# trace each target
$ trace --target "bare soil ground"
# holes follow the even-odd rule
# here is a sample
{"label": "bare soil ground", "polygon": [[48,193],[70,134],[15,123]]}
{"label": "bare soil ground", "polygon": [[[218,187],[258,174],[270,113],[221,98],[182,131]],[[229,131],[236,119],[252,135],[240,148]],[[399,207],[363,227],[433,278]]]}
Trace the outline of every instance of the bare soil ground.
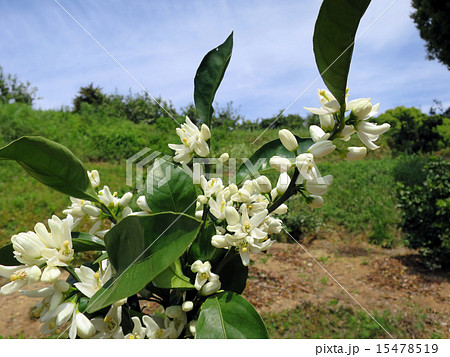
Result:
{"label": "bare soil ground", "polygon": [[[247,287],[243,295],[261,312],[277,312],[297,306],[301,302],[311,302],[317,304],[325,304],[333,299],[338,303],[358,309],[358,301],[368,312],[389,310],[393,313],[403,312],[406,319],[412,308],[420,308],[433,324],[439,324],[444,332],[444,338],[450,338],[450,272],[431,273],[421,267],[415,252],[404,248],[384,249],[362,242],[346,242],[317,239],[304,246],[311,256],[297,244],[276,243],[267,254],[260,254],[253,257],[254,261],[250,268],[250,273]],[[30,311],[39,299],[32,299],[19,294],[0,296],[0,336],[21,336],[31,338],[41,338],[39,331],[41,324],[32,319]],[[324,269],[330,273],[333,279],[326,273]],[[0,286],[7,282],[3,279]],[[343,288],[354,297],[348,295]]]}

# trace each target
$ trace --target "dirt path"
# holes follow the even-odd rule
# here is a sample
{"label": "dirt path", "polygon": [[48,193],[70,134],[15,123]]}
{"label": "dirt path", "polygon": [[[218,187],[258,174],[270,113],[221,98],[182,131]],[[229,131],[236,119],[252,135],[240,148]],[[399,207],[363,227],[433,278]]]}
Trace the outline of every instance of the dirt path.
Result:
{"label": "dirt path", "polygon": [[[317,240],[305,246],[309,253],[364,307],[370,312],[388,310],[393,313],[405,312],[405,319],[412,307],[423,309],[429,318],[443,326],[444,338],[450,338],[450,273],[436,273],[432,274],[421,269],[413,252],[404,248],[387,250],[364,243],[331,243],[325,240]],[[254,257],[254,262],[250,268],[250,276],[246,290],[243,295],[261,312],[275,312],[294,307],[301,302],[308,301],[317,304],[324,304],[331,301],[358,309],[357,304],[309,255],[296,244],[276,243],[267,254],[260,254]],[[32,299],[19,294],[0,296],[0,336],[10,336],[39,337],[40,322],[31,320],[31,309],[39,299]],[[0,285],[6,283],[3,278]]]}

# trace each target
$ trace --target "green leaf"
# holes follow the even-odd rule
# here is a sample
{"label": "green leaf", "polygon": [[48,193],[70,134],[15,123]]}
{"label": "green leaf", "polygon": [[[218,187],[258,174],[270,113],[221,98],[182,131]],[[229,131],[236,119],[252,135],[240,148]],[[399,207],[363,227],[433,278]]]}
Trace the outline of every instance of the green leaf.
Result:
{"label": "green leaf", "polygon": [[265,338],[269,338],[264,322],[251,304],[241,296],[232,292],[224,292],[213,295],[206,300],[201,307],[199,316],[196,327],[196,338],[203,339],[232,339],[253,338],[258,339]]}
{"label": "green leaf", "polygon": [[105,245],[103,240],[93,235],[85,233],[77,232],[72,232],[72,239],[73,247],[76,252],[91,251],[105,251]]}
{"label": "green leaf", "polygon": [[14,258],[14,251],[12,243],[10,243],[0,248],[0,263],[1,265],[10,266],[15,266],[23,264],[19,262]]}
{"label": "green leaf", "polygon": [[321,6],[318,17],[316,21],[313,39],[313,45],[315,57],[318,69],[325,83],[330,91],[341,105],[344,109],[348,75],[354,46],[354,41],[357,29],[361,18],[364,14],[371,0],[324,0]]}
{"label": "green leaf", "polygon": [[202,122],[211,127],[211,118],[214,110],[212,106],[216,92],[222,80],[231,57],[233,44],[233,33],[231,33],[224,43],[207,53],[200,64],[195,76],[194,83],[194,101],[197,112]]}
{"label": "green leaf", "polygon": [[245,289],[248,276],[248,266],[243,266],[241,258],[239,254],[234,254],[226,263],[218,274],[220,275],[221,287],[223,290],[235,292],[241,294]]}
{"label": "green leaf", "polygon": [[179,212],[194,216],[197,196],[192,179],[185,171],[169,162],[162,160],[156,160],[147,177],[147,182],[150,186],[150,191],[146,193],[146,200],[153,213],[164,212]]}
{"label": "green leaf", "polygon": [[[275,170],[269,165],[270,158],[276,155],[288,158],[294,158],[297,156],[292,152],[288,151],[283,145],[279,139],[276,139],[265,144],[260,148],[247,160],[238,168],[233,181],[238,185],[246,179],[254,178],[255,176],[262,175]],[[299,146],[298,153],[304,153],[314,142],[309,138],[301,138],[296,136]]]}
{"label": "green leaf", "polygon": [[189,278],[184,275],[182,270],[181,263],[178,258],[172,265],[154,279],[153,280],[154,285],[159,288],[172,289],[180,288],[187,289],[194,289],[194,286],[190,282]]}
{"label": "green leaf", "polygon": [[0,160],[14,160],[18,163],[33,177],[42,183],[60,192],[76,198],[93,200],[97,201],[95,193],[90,183],[86,170],[80,160],[67,148],[57,143],[39,136],[26,136],[13,141],[8,145],[0,149]]}
{"label": "green leaf", "polygon": [[160,213],[147,216],[128,216],[110,230],[105,237],[105,243],[110,261],[117,274],[112,278],[92,297],[87,311],[91,313],[122,299],[137,293],[179,258],[195,238],[198,232],[201,222],[194,218],[183,214],[167,213]]}
{"label": "green leaf", "polygon": [[210,224],[203,228],[199,233],[195,240],[192,244],[189,249],[188,256],[188,261],[191,265],[195,260],[208,261],[212,262],[217,258],[223,256],[227,251],[224,249],[219,249],[215,247],[211,244],[211,239],[216,233],[216,229],[214,224]]}
{"label": "green leaf", "polygon": [[108,254],[109,253],[105,252],[99,256],[93,263],[94,264],[100,263],[102,261],[108,258]]}

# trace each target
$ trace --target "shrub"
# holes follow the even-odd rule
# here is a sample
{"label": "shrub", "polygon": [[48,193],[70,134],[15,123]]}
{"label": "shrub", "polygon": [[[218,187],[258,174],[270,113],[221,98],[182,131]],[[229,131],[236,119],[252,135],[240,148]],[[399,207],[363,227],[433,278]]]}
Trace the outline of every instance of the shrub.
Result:
{"label": "shrub", "polygon": [[418,108],[406,108],[401,106],[394,109],[389,110],[382,114],[377,119],[378,122],[385,122],[390,123],[391,127],[387,134],[387,138],[388,144],[394,153],[398,153],[402,152],[409,153],[430,153],[444,147],[444,140],[438,129],[443,123],[443,115],[429,115],[422,113]]}
{"label": "shrub", "polygon": [[448,224],[448,218],[450,215],[450,164],[442,159],[434,158],[430,158],[423,167],[422,172],[426,179],[422,182],[416,182],[412,184],[407,181],[398,183],[397,195],[403,212],[402,220],[400,226],[405,236],[405,242],[408,247],[418,249],[423,259],[424,264],[430,269],[447,268],[450,266],[450,227]]}

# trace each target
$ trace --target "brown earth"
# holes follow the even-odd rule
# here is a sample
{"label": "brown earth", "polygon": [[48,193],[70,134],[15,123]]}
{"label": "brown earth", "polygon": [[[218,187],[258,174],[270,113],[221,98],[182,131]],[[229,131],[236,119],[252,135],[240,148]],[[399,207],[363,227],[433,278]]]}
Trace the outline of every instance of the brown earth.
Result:
{"label": "brown earth", "polygon": [[[276,243],[267,254],[260,254],[253,257],[247,287],[243,295],[261,312],[277,312],[294,307],[303,302],[310,302],[316,304],[325,304],[332,300],[355,309],[365,308],[368,312],[390,310],[393,314],[402,312],[406,319],[412,307],[422,310],[434,325],[440,325],[445,338],[450,338],[450,273],[440,272],[431,273],[422,268],[414,251],[404,248],[384,249],[362,242],[345,243],[320,239],[301,247],[296,244]],[[17,293],[6,296],[0,296],[0,336],[9,336],[40,337],[39,330],[41,324],[32,318],[31,310],[38,299],[32,299]],[[7,282],[3,279],[0,286]]]}

